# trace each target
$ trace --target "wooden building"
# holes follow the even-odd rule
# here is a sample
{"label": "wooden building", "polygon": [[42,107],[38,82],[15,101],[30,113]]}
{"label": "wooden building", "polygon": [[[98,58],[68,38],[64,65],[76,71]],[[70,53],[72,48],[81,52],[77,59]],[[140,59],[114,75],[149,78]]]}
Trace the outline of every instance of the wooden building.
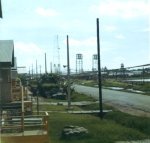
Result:
{"label": "wooden building", "polygon": [[11,68],[14,67],[14,44],[12,40],[0,40],[0,104],[4,104],[10,102],[11,102],[12,99],[11,94]]}

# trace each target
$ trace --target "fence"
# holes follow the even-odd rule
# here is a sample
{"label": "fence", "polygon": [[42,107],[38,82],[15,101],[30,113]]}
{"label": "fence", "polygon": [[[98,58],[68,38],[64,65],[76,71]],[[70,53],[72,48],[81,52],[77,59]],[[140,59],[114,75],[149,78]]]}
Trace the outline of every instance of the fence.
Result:
{"label": "fence", "polygon": [[48,132],[48,114],[46,111],[45,115],[38,115],[22,116],[8,116],[4,113],[2,114],[1,125],[1,135],[5,134],[6,135],[11,135],[13,132],[13,135],[18,134],[18,133],[24,135],[28,135],[28,131],[30,136],[31,135],[34,134],[35,136],[37,132],[43,134],[47,134]]}

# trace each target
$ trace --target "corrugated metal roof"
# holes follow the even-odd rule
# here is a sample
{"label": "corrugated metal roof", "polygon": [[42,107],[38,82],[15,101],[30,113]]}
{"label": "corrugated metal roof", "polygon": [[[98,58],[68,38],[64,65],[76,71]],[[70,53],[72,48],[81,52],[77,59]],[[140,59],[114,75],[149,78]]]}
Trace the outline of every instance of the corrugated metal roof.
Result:
{"label": "corrugated metal roof", "polygon": [[13,40],[0,40],[0,62],[6,62],[13,63],[14,55],[14,45]]}
{"label": "corrugated metal roof", "polygon": [[11,70],[17,70],[17,59],[18,58],[14,57],[14,64],[12,68],[11,66]]}

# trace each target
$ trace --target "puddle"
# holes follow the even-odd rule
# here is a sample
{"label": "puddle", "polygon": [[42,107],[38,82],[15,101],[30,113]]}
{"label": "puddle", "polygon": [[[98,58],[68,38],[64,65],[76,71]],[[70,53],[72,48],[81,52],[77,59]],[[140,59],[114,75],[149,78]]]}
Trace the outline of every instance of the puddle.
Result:
{"label": "puddle", "polygon": [[107,88],[115,90],[123,90],[125,88],[117,87],[107,87]]}
{"label": "puddle", "polygon": [[142,91],[130,89],[127,89],[127,91],[129,91],[139,93],[145,93]]}

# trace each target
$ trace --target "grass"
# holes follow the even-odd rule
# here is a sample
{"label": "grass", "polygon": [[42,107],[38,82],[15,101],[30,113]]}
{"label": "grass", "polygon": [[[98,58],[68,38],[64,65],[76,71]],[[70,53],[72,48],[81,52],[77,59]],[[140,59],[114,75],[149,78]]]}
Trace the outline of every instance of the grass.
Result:
{"label": "grass", "polygon": [[[83,115],[65,114],[54,113],[49,115],[49,134],[51,142],[52,143],[70,143],[68,142],[74,143],[78,142],[83,143],[115,143],[113,142],[118,141],[125,140],[123,141],[130,140],[138,140],[143,139],[150,138],[150,136],[139,131],[133,128],[129,127],[127,127],[118,123],[113,120],[112,120],[105,118],[102,121],[99,117],[90,115]],[[71,125],[80,126],[84,127],[88,129],[89,133],[87,136],[79,138],[75,138],[63,139],[61,136],[61,131],[62,131],[64,126],[66,126],[67,125]]]}
{"label": "grass", "polygon": [[[125,141],[136,140],[149,139],[150,137],[150,119],[145,117],[140,117],[132,116],[130,115],[113,109],[113,112],[110,112],[106,114],[102,120],[96,115],[77,114],[59,113],[50,113],[49,116],[49,139],[51,143],[78,143],[76,142],[85,143],[113,143],[116,141]],[[66,125],[72,125],[85,127],[89,132],[89,134],[85,136],[79,137],[62,138],[61,132]],[[57,105],[41,105],[39,110],[56,111],[66,111],[66,106]],[[93,104],[81,106],[74,106],[73,110],[98,110],[99,108],[99,104],[93,102]],[[72,97],[73,102],[74,101],[81,101],[79,100],[86,101],[93,101],[92,97],[89,97],[83,94],[74,93]],[[104,109],[111,109],[113,108],[108,106],[104,105],[103,106]]]}
{"label": "grass", "polygon": [[[71,96],[71,101],[74,102],[87,101],[96,101],[94,98],[81,93],[73,92]],[[61,102],[67,102],[67,99],[61,99],[47,98],[43,98],[43,101],[46,102],[58,102],[56,103]]]}
{"label": "grass", "polygon": [[150,93],[150,83],[145,83],[143,84],[137,85],[133,85],[133,89],[138,90],[144,91],[145,92]]}
{"label": "grass", "polygon": [[[130,92],[125,89],[132,89],[141,91],[145,92],[146,95],[150,95],[150,83],[144,83],[132,84],[132,85],[125,82],[119,81],[120,80],[111,79],[107,79],[103,81],[102,82],[102,86],[105,87],[119,87],[124,88],[124,91]],[[90,80],[76,80],[77,85],[78,84],[81,84],[87,86],[96,87],[94,86],[98,84],[97,81],[91,80]]]}
{"label": "grass", "polygon": [[73,92],[73,96],[72,94],[71,99],[73,102],[82,101],[94,101],[92,102],[96,101],[94,98],[81,93]]}
{"label": "grass", "polygon": [[112,80],[109,79],[108,80],[104,80],[103,83],[104,86],[107,87],[118,87],[127,88],[129,85],[126,83],[125,83],[118,81],[114,80],[110,79]]}
{"label": "grass", "polygon": [[88,86],[92,86],[93,87],[98,84],[97,81],[93,80],[75,80],[75,83],[82,85]]}
{"label": "grass", "polygon": [[[79,107],[83,110],[99,110],[99,103],[92,103],[92,104],[81,106]],[[108,110],[112,110],[112,107],[107,105],[103,104],[103,109]]]}
{"label": "grass", "polygon": [[145,134],[150,135],[150,118],[142,117],[131,116],[131,115],[117,111],[113,112],[108,113],[110,114],[106,114],[105,119],[107,119],[115,121],[115,122],[120,124],[129,128],[132,128],[137,130]]}
{"label": "grass", "polygon": [[[113,110],[113,112],[110,112],[105,115],[104,118],[109,120],[114,121],[119,124],[121,124],[121,125],[129,128],[133,128],[145,134],[150,135],[150,118],[146,117],[138,117],[130,115],[129,114],[118,111],[115,109],[107,105],[103,105],[103,108],[109,110]],[[80,107],[84,110],[98,110],[99,108],[99,104],[97,103],[93,104]]]}
{"label": "grass", "polygon": [[[39,105],[39,110],[42,111],[66,111],[67,110],[67,106],[59,105],[60,104],[56,105]],[[76,106],[72,106],[72,110],[78,111],[81,110],[80,108]],[[36,111],[36,105],[33,106],[33,111]]]}

